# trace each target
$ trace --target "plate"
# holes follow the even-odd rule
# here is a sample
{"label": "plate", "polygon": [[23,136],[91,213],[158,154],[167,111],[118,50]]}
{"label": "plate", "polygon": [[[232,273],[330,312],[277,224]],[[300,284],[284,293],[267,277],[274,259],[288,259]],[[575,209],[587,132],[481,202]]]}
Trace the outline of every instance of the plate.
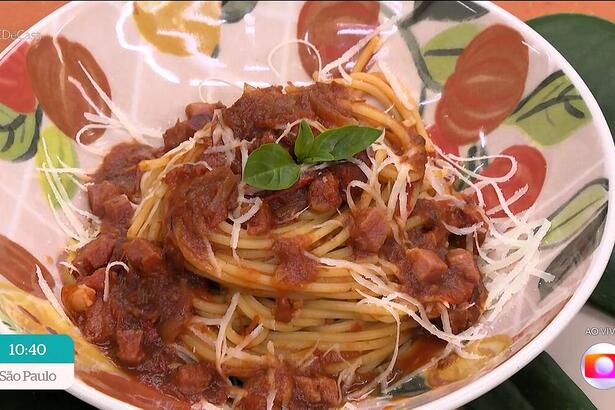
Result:
{"label": "plate", "polygon": [[[243,82],[260,87],[290,81],[300,85],[309,83],[315,60],[304,46],[285,41],[308,37],[320,50],[325,60],[335,59],[362,36],[389,18],[395,21],[382,32],[386,39],[377,55],[421,103],[421,110],[432,140],[447,152],[473,158],[499,154],[515,156],[520,170],[503,188],[508,197],[527,185],[527,193],[511,207],[515,214],[531,208],[536,217],[547,217],[553,225],[541,244],[541,268],[555,276],[551,282],[531,277],[494,324],[488,337],[472,347],[484,356],[479,360],[455,358],[442,368],[426,364],[396,385],[387,395],[364,400],[362,407],[420,407],[438,409],[459,407],[503,381],[545,349],[583,305],[602,274],[614,242],[615,219],[613,185],[615,181],[615,150],[604,116],[582,80],[560,54],[533,30],[489,2],[335,2],[323,3],[238,1],[203,3],[191,2],[69,3],[40,22],[0,54],[0,298],[1,332],[66,333],[75,339],[77,380],[69,392],[100,408],[185,406],[128,377],[62,318],[43,295],[34,268],[39,264],[53,290],[62,281],[61,250],[69,238],[55,220],[59,205],[50,199],[53,186],[38,170],[47,150],[55,167],[93,169],[101,159],[95,154],[128,136],[93,125],[80,135],[78,131],[89,122],[82,113],[109,112],[108,106],[95,91],[81,67],[85,67],[118,109],[140,127],[164,130],[183,114],[183,106],[200,98],[231,103],[240,95]],[[88,202],[82,186],[67,174],[62,174],[59,185],[77,207]],[[476,159],[465,164],[493,177],[503,172],[500,161]]]}

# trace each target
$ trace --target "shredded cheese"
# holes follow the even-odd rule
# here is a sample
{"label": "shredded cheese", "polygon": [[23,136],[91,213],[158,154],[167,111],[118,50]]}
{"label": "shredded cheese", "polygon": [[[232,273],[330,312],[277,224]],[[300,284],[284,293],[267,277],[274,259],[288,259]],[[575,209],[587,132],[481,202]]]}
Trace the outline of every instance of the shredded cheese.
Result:
{"label": "shredded cheese", "polygon": [[209,240],[205,240],[204,242],[206,247],[208,259],[214,270],[214,273],[218,276],[216,277],[221,277],[222,273],[222,269],[214,252],[213,251],[211,244]]}
{"label": "shredded cheese", "polygon": [[221,364],[222,366],[223,359],[226,354],[227,345],[226,340],[226,331],[231,321],[239,300],[240,294],[239,292],[235,292],[232,297],[229,306],[221,319],[219,330],[216,340],[215,346],[216,360],[216,366],[219,373],[223,375],[222,369]]}
{"label": "shredded cheese", "polygon": [[79,275],[79,270],[72,264],[68,262],[64,261],[60,261],[59,264],[62,266],[64,266],[70,270],[78,273]]}
{"label": "shredded cheese", "polygon": [[[235,254],[237,248],[242,224],[250,220],[259,210],[262,203],[262,199],[257,197],[252,205],[248,211],[244,214],[236,218],[230,215],[229,218],[233,223],[233,225],[230,240],[230,245],[234,254]],[[237,206],[240,207],[241,205]]]}
{"label": "shredded cheese", "polygon": [[186,363],[198,362],[198,358],[195,354],[185,347],[177,343],[170,344],[176,351],[179,357],[183,359]]}
{"label": "shredded cheese", "polygon": [[396,363],[399,350],[399,345],[401,321],[398,313],[394,308],[389,305],[381,303],[381,299],[367,295],[359,291],[364,298],[358,304],[372,304],[383,307],[395,320],[396,324],[396,339],[392,356],[388,366],[379,374],[361,389],[349,395],[349,399],[354,400],[359,400],[373,391],[378,384],[381,384],[381,389],[385,389],[388,383],[388,379],[392,372]]}
{"label": "shredded cheese", "polygon": [[264,331],[264,326],[260,323],[256,328],[251,331],[239,344],[232,348],[228,348],[227,352],[229,353],[221,359],[222,363],[226,361],[229,357],[236,357],[253,341]]}
{"label": "shredded cheese", "polygon": [[[148,132],[143,133],[138,131],[136,126],[131,123],[128,119],[128,117],[107,95],[97,82],[93,78],[81,62],[77,62],[99,96],[105,103],[117,119],[122,128],[128,132],[128,133],[134,140],[144,144],[146,143],[142,134],[147,134]],[[100,116],[101,123],[107,123],[108,120],[110,126],[112,122],[110,118]],[[94,118],[93,115],[88,116],[84,114],[86,118],[90,119]],[[158,133],[157,137],[162,139],[162,133]]]}
{"label": "shredded cheese", "polygon": [[277,393],[277,390],[273,389],[268,393],[266,401],[267,406],[267,410],[272,410],[274,405],[275,398]]}
{"label": "shredded cheese", "polygon": [[318,73],[318,81],[323,81],[329,78],[329,72],[334,69],[340,67],[351,59],[362,50],[365,45],[374,37],[378,35],[382,32],[394,26],[400,16],[394,16],[379,26],[373,31],[362,38],[345,52],[337,59],[324,66]]}
{"label": "shredded cheese", "polygon": [[317,58],[318,62],[318,73],[320,73],[322,69],[322,58],[318,50],[315,45],[306,40],[300,39],[292,39],[290,40],[284,41],[276,45],[269,53],[267,59],[268,65],[275,75],[282,81],[284,81],[281,74],[275,67],[272,61],[273,57],[278,50],[287,45],[292,44],[303,44],[310,48],[315,54]]}
{"label": "shredded cheese", "polygon": [[462,236],[465,235],[472,234],[477,231],[477,229],[481,227],[484,223],[482,222],[477,223],[472,225],[468,227],[460,228],[450,225],[444,222],[442,222],[442,223],[447,230],[453,234]]}
{"label": "shredded cheese", "polygon": [[119,261],[115,261],[108,263],[105,269],[104,282],[103,301],[107,303],[110,288],[109,279],[109,275],[110,269],[114,267],[115,266],[120,266],[127,272],[129,272],[129,268],[124,262]]}
{"label": "shredded cheese", "polygon": [[284,130],[276,140],[275,142],[278,143],[286,137],[291,131],[293,127],[299,124],[303,121],[307,122],[311,126],[315,128],[321,132],[325,131],[326,129],[320,122],[306,118],[302,118],[287,124],[284,128]]}
{"label": "shredded cheese", "polygon": [[[528,189],[529,189],[527,184],[521,188],[514,193],[507,201],[506,199],[506,204],[508,207],[517,201],[527,193]],[[502,205],[498,205],[488,210],[486,210],[486,214],[488,215],[492,215],[502,210],[503,209]]]}
{"label": "shredded cheese", "polygon": [[[40,169],[51,191],[47,196],[48,201],[54,217],[60,228],[67,236],[76,241],[75,247],[78,248],[83,246],[95,238],[98,233],[100,222],[98,217],[87,211],[80,209],[73,204],[60,178],[59,172],[54,172],[62,168],[54,168],[47,146],[45,139],[41,139],[45,161],[41,165]],[[61,219],[53,204],[52,195],[54,200],[60,205],[60,209],[68,225],[65,224]],[[87,221],[81,221],[79,217],[85,217]],[[90,229],[86,225],[91,227]]]}
{"label": "shredded cheese", "polygon": [[54,309],[58,314],[62,318],[70,323],[70,320],[66,314],[60,301],[56,297],[46,281],[43,276],[41,269],[39,265],[35,265],[35,269],[38,281],[39,286],[41,290]]}

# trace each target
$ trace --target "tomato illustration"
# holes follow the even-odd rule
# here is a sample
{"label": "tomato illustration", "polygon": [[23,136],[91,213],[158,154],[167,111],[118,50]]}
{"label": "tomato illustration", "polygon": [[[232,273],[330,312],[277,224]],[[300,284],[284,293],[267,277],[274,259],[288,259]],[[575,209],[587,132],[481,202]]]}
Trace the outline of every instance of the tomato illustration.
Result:
{"label": "tomato illustration", "polygon": [[26,64],[26,57],[29,47],[29,43],[23,42],[12,49],[0,62],[0,103],[19,113],[31,113],[35,111],[35,99],[33,91],[28,80]]}
{"label": "tomato illustration", "polygon": [[[528,191],[519,199],[508,207],[514,215],[526,210],[535,203],[542,189],[545,179],[547,167],[545,158],[539,150],[530,146],[524,145],[514,145],[502,151],[501,155],[508,155],[514,157],[517,161],[517,171],[508,181],[498,184],[502,191],[504,198],[508,199],[512,197],[515,193],[526,185],[528,186]],[[506,175],[510,170],[511,163],[508,159],[502,158],[497,158],[484,169],[481,175],[494,178]],[[482,189],[485,205],[485,209],[488,210],[499,205],[500,202],[495,191],[490,185]],[[502,210],[492,215],[496,217],[506,217],[505,213]]]}
{"label": "tomato illustration", "polygon": [[520,34],[512,28],[502,25],[493,25],[478,34],[464,49],[456,63],[455,70],[445,83],[441,98],[436,109],[435,120],[444,139],[459,145],[465,145],[478,139],[481,134],[487,134],[497,128],[499,124],[511,114],[523,93],[527,76],[529,60],[528,51]]}
{"label": "tomato illustration", "polygon": [[[378,26],[379,2],[365,1],[307,1],[302,8],[298,18],[297,31],[297,38],[306,40],[315,45],[321,55],[324,65],[338,58],[363,37]],[[310,75],[318,69],[318,62],[314,52],[306,46],[299,46],[299,52],[301,61],[306,72]]]}
{"label": "tomato illustration", "polygon": [[451,141],[444,138],[443,137],[437,125],[438,124],[433,124],[427,128],[427,132],[432,142],[444,152],[450,154],[454,155],[459,156],[459,149],[458,145],[451,142]]}

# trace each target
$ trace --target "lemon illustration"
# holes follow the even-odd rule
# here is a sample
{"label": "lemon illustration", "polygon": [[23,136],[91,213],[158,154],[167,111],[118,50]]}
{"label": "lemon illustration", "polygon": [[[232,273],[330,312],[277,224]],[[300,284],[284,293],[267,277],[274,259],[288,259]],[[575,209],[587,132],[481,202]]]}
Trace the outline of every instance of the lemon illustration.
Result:
{"label": "lemon illustration", "polygon": [[149,42],[162,52],[182,56],[187,56],[199,53],[212,55],[218,43],[220,35],[220,27],[223,22],[220,18],[221,11],[219,2],[205,2],[171,1],[161,2],[143,1],[145,2],[134,2],[133,17],[142,36]]}

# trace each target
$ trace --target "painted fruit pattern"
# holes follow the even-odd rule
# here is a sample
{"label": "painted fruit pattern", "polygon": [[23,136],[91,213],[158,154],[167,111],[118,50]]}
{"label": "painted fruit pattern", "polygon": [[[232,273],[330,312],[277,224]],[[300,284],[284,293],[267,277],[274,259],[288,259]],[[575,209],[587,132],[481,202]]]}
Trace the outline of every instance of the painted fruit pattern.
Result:
{"label": "painted fruit pattern", "polygon": [[436,108],[435,121],[445,139],[461,145],[475,141],[482,135],[486,135],[499,126],[501,122],[509,116],[521,98],[527,76],[529,62],[528,51],[520,34],[513,29],[502,25],[493,25],[479,33],[467,46],[457,60],[455,70],[445,83],[441,98]]}
{"label": "painted fruit pattern", "polygon": [[[513,126],[530,141],[505,148],[500,154],[514,157],[519,165],[511,180],[499,185],[506,199],[527,186],[527,192],[509,208],[515,214],[525,211],[538,201],[549,172],[545,158],[538,147],[559,144],[591,120],[591,114],[572,83],[560,69],[546,76],[540,84],[524,96],[530,61],[527,47],[517,30],[500,24],[485,26],[480,19],[488,11],[476,4],[469,10],[464,1],[451,6],[444,3],[415,2],[416,18],[410,16],[400,20],[399,29],[410,30],[414,24],[428,20],[446,22],[441,31],[412,51],[424,59],[424,68],[441,91],[428,132],[430,139],[446,153],[472,157],[486,154],[491,133],[499,127]],[[95,57],[78,39],[46,35],[31,43],[19,42],[0,60],[0,160],[17,161],[32,160],[39,168],[45,161],[43,146],[51,153],[53,167],[79,166],[74,137],[87,122],[83,112],[110,114],[109,108],[93,88],[85,72],[89,73],[110,99],[113,88]],[[223,35],[222,24],[238,23],[258,6],[258,1],[197,3],[139,2],[133,5],[131,23],[153,50],[179,59],[199,53],[216,58]],[[563,247],[546,270],[556,275],[555,282],[539,282],[540,297],[545,297],[585,258],[589,257],[601,238],[608,201],[608,182],[604,177],[589,181],[548,217],[554,223],[540,247]],[[380,24],[386,5],[368,1],[333,1],[329,2],[305,2],[297,16],[296,37],[314,43],[326,64],[339,57],[363,36],[371,32]],[[21,246],[0,235],[0,258],[9,272],[4,275],[14,286],[38,297],[43,297],[32,269],[35,263],[43,267],[43,274],[52,285],[48,270]],[[459,359],[419,377],[419,386],[413,390],[406,385],[392,394],[417,393],[477,373],[481,363]],[[101,375],[81,374],[81,378],[112,395],[145,407],[158,399],[155,392],[143,392],[139,401],[112,385],[121,381],[102,371]],[[501,157],[480,163],[479,173],[491,177],[503,176],[510,170],[510,161]],[[309,76],[317,69],[317,58],[308,47],[298,46],[298,57]],[[481,347],[487,355],[496,354],[511,344],[508,340],[490,340]],[[499,204],[496,192],[489,185],[481,190],[487,210]],[[90,143],[102,136],[104,130],[94,129],[83,133],[83,142]],[[62,177],[60,181],[71,199],[77,189],[71,179]],[[193,47],[180,36],[165,35],[171,30],[194,39]],[[41,178],[42,195],[47,197],[51,187]],[[82,358],[95,362],[94,355],[82,349]],[[43,327],[46,317],[37,318],[19,306]],[[109,385],[100,385],[106,376]],[[505,216],[502,210],[494,216]]]}

